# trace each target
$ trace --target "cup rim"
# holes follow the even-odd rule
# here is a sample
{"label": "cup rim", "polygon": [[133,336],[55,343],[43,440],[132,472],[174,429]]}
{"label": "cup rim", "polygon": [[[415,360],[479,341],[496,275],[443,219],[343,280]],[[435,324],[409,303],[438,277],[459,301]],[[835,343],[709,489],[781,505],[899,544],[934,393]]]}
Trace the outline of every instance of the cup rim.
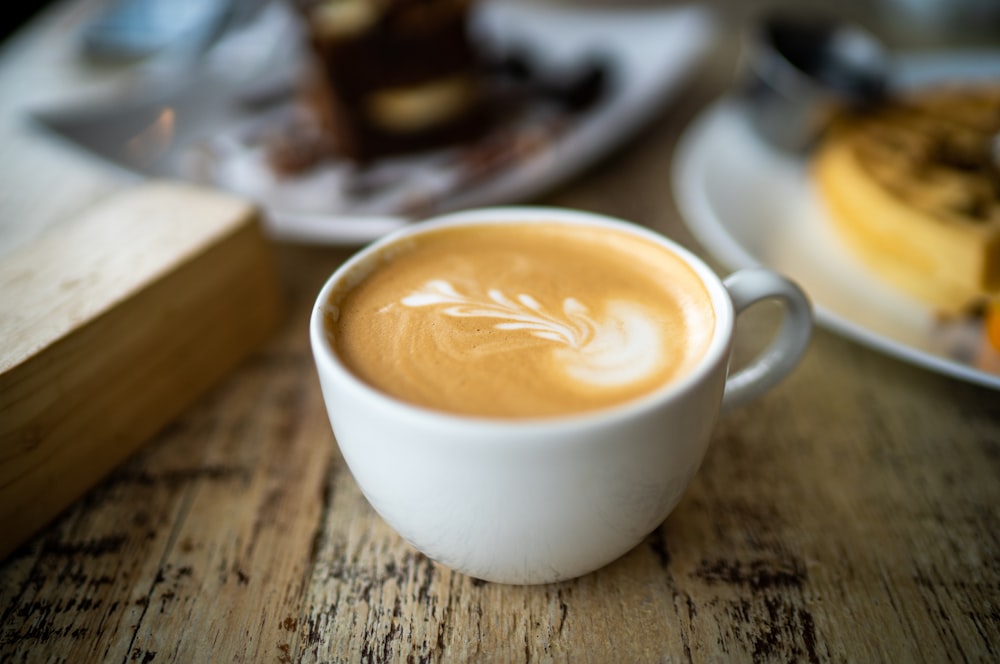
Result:
{"label": "cup rim", "polygon": [[[399,420],[434,422],[437,427],[484,428],[492,430],[569,428],[588,429],[599,423],[610,423],[635,417],[681,396],[703,380],[719,362],[727,363],[735,320],[734,306],[721,278],[701,258],[674,240],[639,224],[603,214],[555,206],[533,205],[478,207],[439,215],[396,230],[357,251],[328,277],[315,299],[310,319],[310,343],[319,371],[328,371],[339,381],[346,383],[365,400],[378,402],[384,407],[392,407]],[[340,360],[330,344],[325,329],[325,304],[336,286],[373,256],[406,238],[453,226],[502,224],[511,222],[580,224],[613,228],[650,241],[672,252],[693,269],[709,294],[715,316],[715,325],[710,342],[698,364],[685,375],[643,395],[618,404],[582,412],[536,417],[503,417],[461,414],[417,405],[385,393],[355,376]]]}

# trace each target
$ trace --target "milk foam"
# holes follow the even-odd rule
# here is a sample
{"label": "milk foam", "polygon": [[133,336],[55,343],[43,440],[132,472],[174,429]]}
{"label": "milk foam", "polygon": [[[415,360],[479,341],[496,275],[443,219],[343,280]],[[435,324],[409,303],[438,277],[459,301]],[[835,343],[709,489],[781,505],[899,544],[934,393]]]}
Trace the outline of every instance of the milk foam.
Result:
{"label": "milk foam", "polygon": [[379,390],[413,404],[455,413],[502,417],[541,417],[590,411],[640,398],[689,373],[700,361],[713,335],[715,321],[711,298],[697,274],[681,258],[655,243],[613,229],[545,223],[525,223],[439,229],[393,245],[364,264],[328,302],[342,314],[328,319],[335,352],[356,376]]}
{"label": "milk foam", "polygon": [[498,289],[487,289],[485,298],[462,295],[448,280],[436,279],[427,282],[422,288],[403,298],[400,303],[409,307],[436,307],[441,315],[459,318],[483,318],[496,320],[492,327],[498,330],[520,331],[553,344],[552,351],[557,364],[568,377],[591,385],[616,386],[640,380],[656,372],[662,360],[661,332],[653,316],[638,304],[622,301],[606,302],[603,307],[605,314],[601,319],[595,318],[588,307],[575,297],[563,298],[561,311],[549,311],[534,297],[528,294],[520,294],[511,299]]}

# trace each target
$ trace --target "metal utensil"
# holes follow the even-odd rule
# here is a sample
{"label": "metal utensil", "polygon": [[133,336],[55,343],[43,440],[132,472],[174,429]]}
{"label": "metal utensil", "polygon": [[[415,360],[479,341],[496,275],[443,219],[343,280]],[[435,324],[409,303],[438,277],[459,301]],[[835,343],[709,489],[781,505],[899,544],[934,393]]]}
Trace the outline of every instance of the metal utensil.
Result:
{"label": "metal utensil", "polygon": [[886,92],[891,67],[889,55],[877,38],[858,26],[819,14],[795,14],[786,11],[768,14],[761,18],[748,33],[744,56],[745,74],[740,93],[748,100],[750,120],[759,134],[770,143],[783,150],[800,153],[809,148],[837,111],[847,107],[858,107],[877,102]]}

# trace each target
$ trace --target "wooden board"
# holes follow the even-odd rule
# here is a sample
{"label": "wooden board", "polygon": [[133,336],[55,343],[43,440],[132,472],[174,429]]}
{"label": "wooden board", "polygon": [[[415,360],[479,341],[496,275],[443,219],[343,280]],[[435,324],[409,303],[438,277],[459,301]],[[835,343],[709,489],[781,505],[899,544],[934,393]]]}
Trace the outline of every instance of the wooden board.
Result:
{"label": "wooden board", "polygon": [[0,557],[6,554],[88,489],[272,334],[282,315],[282,298],[268,243],[261,232],[258,215],[251,205],[233,197],[187,185],[155,181],[118,193],[76,218],[58,226],[0,262],[0,502]]}

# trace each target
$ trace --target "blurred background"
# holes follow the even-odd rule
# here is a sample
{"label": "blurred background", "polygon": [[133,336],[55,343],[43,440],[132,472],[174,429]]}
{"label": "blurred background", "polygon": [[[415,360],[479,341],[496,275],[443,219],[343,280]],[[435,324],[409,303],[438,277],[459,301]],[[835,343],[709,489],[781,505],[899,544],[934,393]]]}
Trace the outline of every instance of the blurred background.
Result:
{"label": "blurred background", "polygon": [[54,2],[54,0],[37,0],[33,2],[13,3],[9,5],[0,22],[0,40],[5,40],[39,12]]}
{"label": "blurred background", "polygon": [[[530,4],[578,5],[590,7],[604,5],[697,6],[711,9],[728,28],[719,33],[724,37],[713,44],[718,58],[736,58],[742,46],[738,37],[742,29],[762,14],[779,10],[791,10],[797,12],[817,12],[849,20],[871,32],[893,51],[919,50],[994,49],[1000,46],[1000,0],[497,0]],[[212,14],[221,6],[227,11],[236,6],[243,13],[254,13],[269,2],[289,2],[292,0],[86,0],[75,4],[81,9],[76,12],[81,24],[93,27],[103,20],[104,29],[90,31],[106,43],[110,43],[109,37],[122,44],[122,25],[135,23],[136,16],[156,14],[168,22],[176,24]],[[31,0],[26,2],[9,3],[0,22],[0,46],[5,46],[19,30],[48,10],[71,4],[65,0]],[[144,37],[127,36],[126,48],[136,47]],[[105,69],[106,62],[97,62],[99,69]],[[229,20],[227,28],[240,22]],[[85,65],[85,56],[79,63]]]}
{"label": "blurred background", "polygon": [[[972,46],[980,44],[1000,44],[1000,0],[745,0],[741,2],[722,0],[699,0],[695,2],[680,2],[676,0],[533,0],[559,4],[611,5],[632,4],[692,4],[721,7],[733,21],[740,22],[763,10],[778,8],[802,9],[814,8],[833,12],[859,21],[895,46]],[[8,3],[0,24],[0,40],[5,40],[32,18],[60,0],[33,0],[28,2]],[[131,0],[106,0],[107,6]]]}

